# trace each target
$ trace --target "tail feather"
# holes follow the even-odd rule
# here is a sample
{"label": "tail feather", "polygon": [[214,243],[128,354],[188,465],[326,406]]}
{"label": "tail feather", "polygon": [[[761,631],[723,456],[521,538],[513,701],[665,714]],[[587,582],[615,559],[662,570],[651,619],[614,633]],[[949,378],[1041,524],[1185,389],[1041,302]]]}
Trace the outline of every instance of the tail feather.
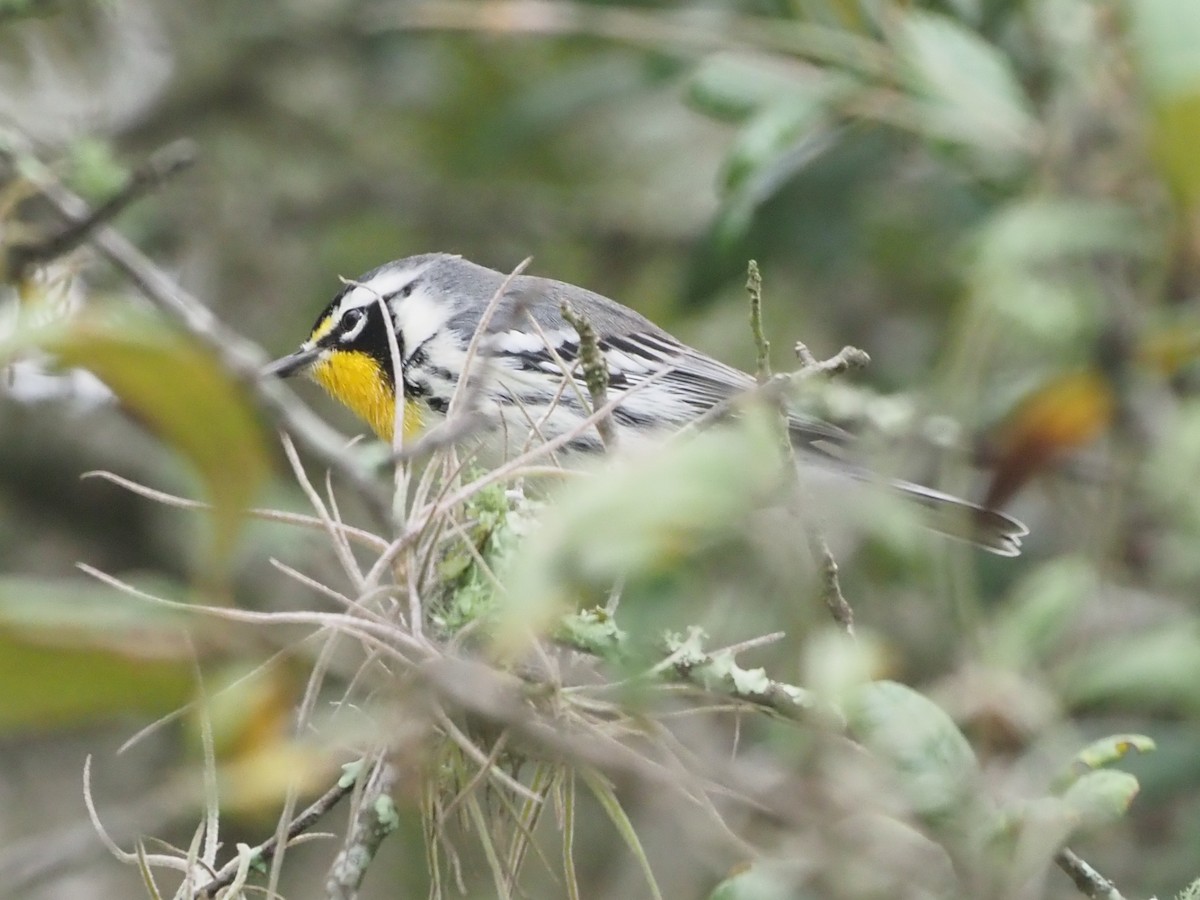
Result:
{"label": "tail feather", "polygon": [[1021,538],[1028,534],[1028,528],[1020,521],[1004,513],[943,492],[903,480],[890,483],[907,498],[919,504],[929,511],[924,524],[936,531],[950,537],[968,541],[996,555],[1012,557],[1021,553]]}

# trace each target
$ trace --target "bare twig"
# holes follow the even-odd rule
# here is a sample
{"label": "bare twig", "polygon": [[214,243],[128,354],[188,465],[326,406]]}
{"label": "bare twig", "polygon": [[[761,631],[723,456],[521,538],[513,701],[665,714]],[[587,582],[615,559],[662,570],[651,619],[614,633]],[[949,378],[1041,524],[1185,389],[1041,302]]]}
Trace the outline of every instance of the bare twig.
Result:
{"label": "bare twig", "polygon": [[[356,779],[344,776],[288,824],[282,843],[276,834],[250,850],[255,859],[264,863],[270,861],[280,849],[293,839],[310,830],[317,821],[353,790]],[[236,857],[215,873],[212,879],[197,889],[192,896],[198,899],[211,897],[218,891],[232,883],[237,874],[240,859]]]}
{"label": "bare twig", "polygon": [[813,523],[809,526],[813,542],[822,561],[823,597],[827,608],[838,625],[848,636],[854,637],[854,619],[853,610],[843,593],[840,585],[839,568],[826,539],[820,529]]}
{"label": "bare twig", "polygon": [[56,234],[37,244],[15,244],[9,251],[8,272],[15,281],[24,278],[32,267],[55,259],[68,253],[83,243],[100,227],[110,222],[134,202],[160,186],[170,178],[194,164],[197,155],[194,142],[185,139],[173,142],[159,149],[132,171],[124,186],[101,205],[79,217],[68,217],[68,224]]}
{"label": "bare twig", "polygon": [[1068,848],[1063,847],[1054,857],[1055,862],[1071,879],[1080,892],[1093,900],[1126,900],[1112,882],[1103,876],[1084,860]]}
{"label": "bare twig", "polygon": [[804,344],[797,344],[797,353],[802,359],[812,359],[811,364],[804,364],[794,372],[774,374],[763,383],[749,387],[744,391],[717,404],[689,423],[687,430],[702,429],[728,418],[739,410],[755,402],[777,403],[798,384],[816,376],[832,376],[862,368],[869,364],[870,358],[867,352],[849,345],[827,360],[817,362]]}
{"label": "bare twig", "polygon": [[[579,339],[579,358],[585,383],[588,389],[593,410],[606,408],[609,373],[595,330],[585,316],[575,311],[568,303],[564,302],[560,310],[563,317],[577,332]],[[615,449],[617,437],[612,417],[609,413],[598,420],[596,426],[604,445],[610,452]]]}
{"label": "bare twig", "polygon": [[[843,593],[840,583],[839,567],[830,548],[822,527],[812,514],[807,514],[804,521],[804,527],[814,556],[820,560],[822,575],[822,598],[833,619],[846,635],[851,638],[855,636],[853,610]],[[863,351],[847,346],[838,354],[825,361],[818,361],[804,343],[797,342],[794,348],[802,366],[797,375],[807,378],[817,374],[834,375],[866,365],[870,357]],[[791,468],[797,492],[804,492],[805,488],[799,466],[793,457]],[[790,441],[787,448],[792,453]]]}

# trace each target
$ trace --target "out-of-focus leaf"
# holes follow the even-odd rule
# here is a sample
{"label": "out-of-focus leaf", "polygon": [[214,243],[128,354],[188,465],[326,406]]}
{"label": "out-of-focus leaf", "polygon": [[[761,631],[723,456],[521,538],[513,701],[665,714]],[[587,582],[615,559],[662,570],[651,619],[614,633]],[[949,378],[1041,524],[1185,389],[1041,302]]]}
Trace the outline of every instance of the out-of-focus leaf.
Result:
{"label": "out-of-focus leaf", "polygon": [[1107,641],[1094,641],[1081,650],[1077,657],[1061,667],[1056,676],[1064,701],[1072,705],[1084,705],[1094,703],[1127,703],[1143,709],[1147,706],[1200,711],[1200,639],[1194,627],[1179,625],[1156,630],[1125,634]]}
{"label": "out-of-focus leaf", "polygon": [[0,358],[21,347],[35,345],[56,355],[63,365],[90,370],[115,392],[127,409],[195,467],[212,504],[214,563],[223,563],[233,545],[245,508],[251,504],[269,470],[265,438],[244,392],[225,373],[207,352],[151,319],[129,313],[94,313],[79,316],[60,326],[21,336],[8,347],[0,347]]}
{"label": "out-of-focus leaf", "polygon": [[899,32],[899,53],[920,104],[921,128],[929,136],[967,146],[990,165],[1007,169],[1030,153],[1036,144],[1038,129],[1030,104],[1007,58],[996,47],[950,18],[926,12],[912,11],[905,17]]}
{"label": "out-of-focus leaf", "polygon": [[1065,455],[1090,443],[1109,429],[1116,411],[1116,397],[1110,381],[1099,371],[1088,370],[1060,376],[1046,383],[1025,397],[989,438],[989,455],[994,471],[984,504],[993,508],[1000,508],[1025,484]]}
{"label": "out-of-focus leaf", "polygon": [[254,751],[221,764],[218,769],[218,790],[222,811],[255,818],[275,816],[288,793],[295,790],[302,799],[314,794],[329,786],[339,767],[326,749],[281,739],[258,747]]}
{"label": "out-of-focus leaf", "polygon": [[735,140],[726,161],[724,176],[725,187],[732,192],[737,190],[776,161],[780,155],[811,136],[820,143],[825,129],[825,112],[821,106],[798,99],[775,102],[759,110],[742,129]]}
{"label": "out-of-focus leaf", "polygon": [[602,604],[615,584],[668,578],[692,559],[710,551],[714,543],[735,536],[748,511],[761,507],[770,495],[781,489],[782,465],[777,438],[769,422],[750,416],[738,426],[712,429],[623,460],[605,469],[603,477],[583,479],[561,490],[540,526],[523,541],[513,560],[504,603],[498,613],[497,641],[511,651],[515,642],[523,644],[528,631],[543,632],[564,614],[581,605]]}
{"label": "out-of-focus leaf", "polygon": [[183,614],[137,602],[106,587],[73,580],[48,581],[10,577],[0,581],[0,732],[74,726],[114,715],[130,713],[165,713],[189,700],[194,692],[194,649],[185,639]]}
{"label": "out-of-focus leaf", "polygon": [[1124,816],[1139,790],[1138,780],[1128,773],[1110,769],[1100,769],[1085,773],[1070,785],[1061,797],[1078,817],[1080,827],[1088,829],[1098,828],[1116,821]]}
{"label": "out-of-focus leaf", "polygon": [[1121,734],[1106,737],[1093,742],[1079,752],[1070,763],[1066,771],[1055,781],[1056,789],[1061,791],[1088,772],[1101,769],[1121,760],[1131,752],[1144,753],[1152,752],[1156,747],[1155,742],[1147,736],[1136,734]]}
{"label": "out-of-focus leaf", "polygon": [[1152,248],[1137,236],[1145,232],[1140,222],[1128,208],[1110,203],[1036,199],[1011,203],[991,218],[974,239],[979,258],[991,273],[999,274],[1002,270],[1014,266],[1024,267],[1057,259],[1105,252],[1145,254]]}
{"label": "out-of-focus leaf", "polygon": [[1200,145],[1200,61],[1195,48],[1200,45],[1200,5],[1172,0],[1127,0],[1126,8],[1135,60],[1143,84],[1150,97],[1155,116],[1152,141],[1156,157],[1168,181],[1187,204],[1193,207],[1200,199],[1200,166],[1196,159],[1196,147]]}
{"label": "out-of-focus leaf", "polygon": [[950,717],[940,708],[918,692],[896,682],[880,681],[863,686],[849,697],[845,707],[850,733],[877,756],[890,764],[902,792],[916,813],[933,822],[959,815],[975,793],[978,765],[970,745]]}
{"label": "out-of-focus leaf", "polygon": [[849,642],[841,631],[830,627],[816,633],[806,641],[804,653],[804,675],[802,683],[815,695],[832,704],[839,704],[849,694],[860,689],[885,668],[883,647],[869,634],[860,635],[858,640]]}
{"label": "out-of-focus leaf", "polygon": [[248,756],[288,738],[295,705],[295,686],[285,666],[279,663],[250,670],[245,664],[231,666],[205,679],[205,705],[196,708],[189,720],[191,739],[199,755],[201,727],[205,718],[211,728],[215,754],[219,760]]}
{"label": "out-of-focus leaf", "polygon": [[1172,327],[1153,332],[1140,342],[1136,350],[1137,359],[1139,363],[1152,367],[1168,377],[1172,377],[1200,359],[1200,328],[1190,323],[1177,323]]}
{"label": "out-of-focus leaf", "polygon": [[1091,335],[1106,312],[1102,302],[1103,293],[1084,277],[1079,268],[1060,264],[1106,252],[1124,257],[1146,255],[1153,247],[1142,237],[1147,231],[1129,210],[1116,204],[1037,200],[1012,203],[989,219],[969,240],[974,259],[971,281],[973,296],[1003,320],[1003,328],[1017,329],[1047,343],[1069,347],[1077,344],[1081,335]]}
{"label": "out-of-focus leaf", "polygon": [[767,107],[783,103],[806,107],[819,106],[829,91],[829,77],[815,68],[772,58],[731,53],[717,53],[708,57],[700,63],[687,85],[689,101],[701,111],[718,118],[740,121]]}
{"label": "out-of-focus leaf", "polygon": [[104,200],[123,187],[128,177],[128,171],[114,155],[111,143],[100,138],[87,136],[77,140],[70,145],[71,185],[88,199]]}
{"label": "out-of-focus leaf", "polygon": [[1042,565],[1025,576],[1014,588],[1009,599],[1001,608],[995,620],[995,629],[989,647],[993,660],[1020,670],[1050,651],[1061,638],[1081,606],[1093,597],[1098,587],[1098,580],[1093,562],[1081,558],[1064,557]]}
{"label": "out-of-focus leaf", "polygon": [[798,886],[803,880],[803,872],[800,867],[780,862],[760,860],[735,872],[718,884],[709,896],[709,900],[805,900],[813,895]]}

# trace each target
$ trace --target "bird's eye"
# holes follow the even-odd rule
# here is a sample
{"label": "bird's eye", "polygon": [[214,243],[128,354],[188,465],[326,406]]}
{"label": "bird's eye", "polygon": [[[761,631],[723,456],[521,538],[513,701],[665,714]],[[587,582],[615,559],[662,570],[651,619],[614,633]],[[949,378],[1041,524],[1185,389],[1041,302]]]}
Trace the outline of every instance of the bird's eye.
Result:
{"label": "bird's eye", "polygon": [[342,317],[340,341],[348,343],[357,338],[363,330],[367,322],[367,316],[364,310],[360,308],[354,308],[347,311]]}

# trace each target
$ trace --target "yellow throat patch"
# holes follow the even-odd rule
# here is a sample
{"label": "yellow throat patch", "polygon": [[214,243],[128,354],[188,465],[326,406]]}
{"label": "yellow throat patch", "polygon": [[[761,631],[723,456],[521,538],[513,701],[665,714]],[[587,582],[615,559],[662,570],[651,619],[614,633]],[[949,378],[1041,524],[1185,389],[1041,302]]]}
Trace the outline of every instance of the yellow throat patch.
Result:
{"label": "yellow throat patch", "polygon": [[[382,440],[391,443],[393,438],[395,413],[395,394],[378,363],[370,355],[357,351],[334,350],[312,367],[311,375],[332,397],[346,406],[367,423]],[[404,439],[409,440],[420,432],[424,424],[424,403],[407,397],[404,406]]]}

